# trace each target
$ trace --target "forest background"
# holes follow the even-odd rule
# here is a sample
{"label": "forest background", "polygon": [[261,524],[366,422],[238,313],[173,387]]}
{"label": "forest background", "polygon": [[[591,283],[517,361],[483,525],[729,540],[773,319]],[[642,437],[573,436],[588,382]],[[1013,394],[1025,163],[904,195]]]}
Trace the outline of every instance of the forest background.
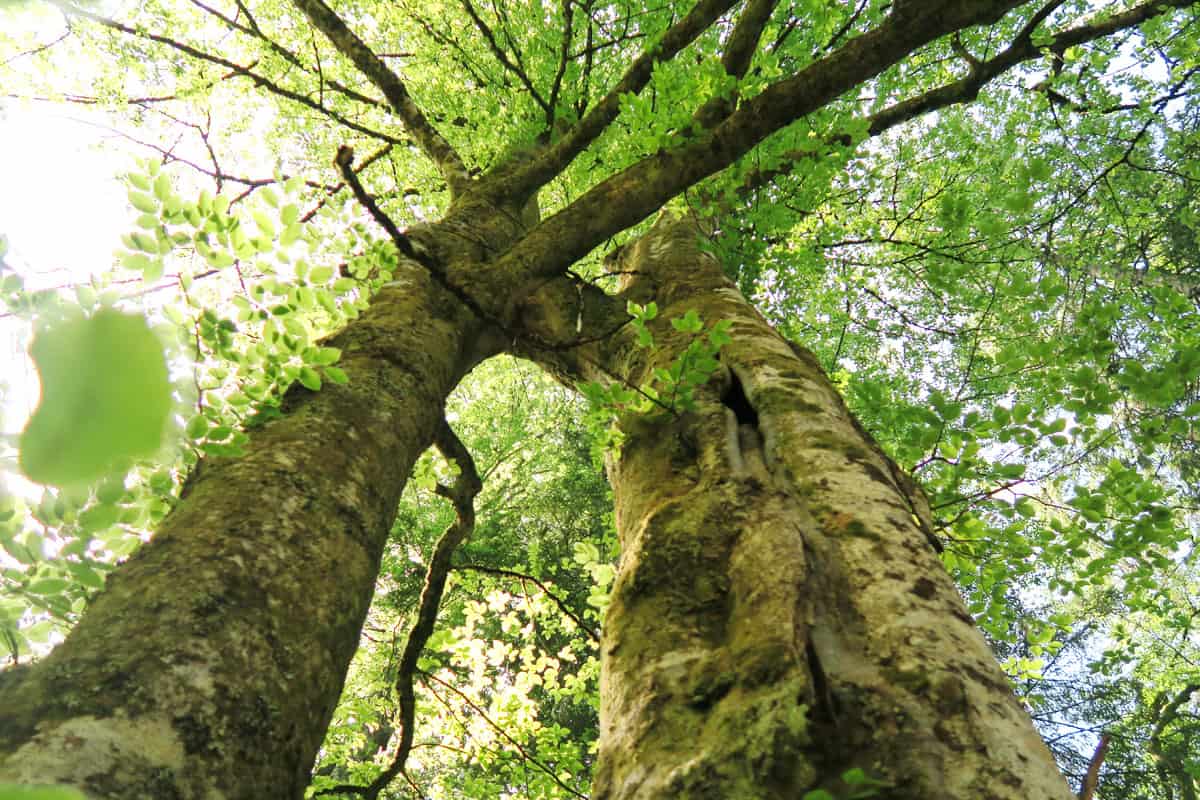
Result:
{"label": "forest background", "polygon": [[[41,423],[7,439],[8,468],[55,486],[38,495],[12,476],[0,516],[0,635],[11,666],[0,699],[38,669],[20,666],[69,634],[114,573],[184,501],[198,462],[236,462],[312,397],[353,390],[361,414],[386,405],[333,334],[413,285],[410,270],[429,276],[485,330],[439,389],[421,397],[454,432],[433,421],[413,436],[413,455],[437,443],[369,502],[385,504],[412,473],[379,549],[369,611],[339,700],[282,796],[585,797],[597,771],[603,617],[632,558],[603,470],[636,458],[648,424],[668,439],[710,405],[727,408],[746,481],[766,482],[749,452],[771,473],[770,443],[754,432],[769,381],[723,367],[733,318],[666,302],[637,284],[641,240],[715,261],[778,334],[813,356],[861,425],[890,486],[901,493],[1073,789],[1109,798],[1194,798],[1200,790],[1196,481],[1200,381],[1197,50],[1193,4],[983,3],[565,3],[218,4],[177,3],[12,6],[3,13],[41,18],[0,32],[6,96],[96,109],[144,155],[126,168],[131,220],[111,272],[52,290],[0,271],[6,313],[40,331]],[[804,797],[903,796],[904,767],[824,755]],[[905,27],[920,31],[841,86],[831,62]],[[462,198],[490,180],[519,200],[490,223],[462,216]],[[317,423],[308,427],[336,487],[356,469],[330,454],[350,446]],[[838,717],[840,677],[823,690],[810,656],[805,708]],[[445,229],[480,250],[473,272],[434,256]],[[225,623],[233,595],[208,589],[186,600],[214,628]],[[230,743],[265,738],[248,720],[274,714],[240,705]],[[254,495],[228,491],[231,518],[253,519]],[[440,323],[414,331],[409,356],[439,340]],[[47,774],[103,797],[130,789]],[[319,596],[322,573],[299,562],[296,580]],[[830,80],[799,85],[820,102],[777,89],[812,73]],[[255,556],[293,564],[296,555],[258,542]],[[283,509],[308,536],[323,527],[291,505]],[[673,570],[686,574],[707,554],[674,555]],[[29,781],[0,751],[0,777]],[[130,650],[156,654],[162,631]]]}

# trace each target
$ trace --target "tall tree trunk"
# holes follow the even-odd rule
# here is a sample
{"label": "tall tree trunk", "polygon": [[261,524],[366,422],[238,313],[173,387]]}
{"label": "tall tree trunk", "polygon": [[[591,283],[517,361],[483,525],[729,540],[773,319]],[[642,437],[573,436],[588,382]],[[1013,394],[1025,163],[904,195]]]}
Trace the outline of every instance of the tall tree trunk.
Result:
{"label": "tall tree trunk", "polygon": [[366,313],[328,344],[344,349],[341,364],[352,379],[346,387],[328,385],[316,394],[295,386],[285,398],[285,416],[253,432],[244,458],[203,461],[172,512],[150,542],[116,571],[70,637],[41,663],[0,672],[0,781],[72,784],[95,798],[301,798],[356,647],[400,494],[416,458],[429,446],[449,391],[486,352],[478,350],[480,324],[418,265],[407,262],[399,282],[381,293]]}
{"label": "tall tree trunk", "polygon": [[911,800],[1006,798],[1023,800],[1071,797],[1064,780],[962,603],[917,514],[928,514],[921,495],[904,490],[905,479],[854,420],[813,357],[777,335],[723,276],[715,260],[701,251],[696,223],[665,218],[623,256],[627,298],[659,304],[654,351],[635,348],[629,330],[579,363],[596,379],[618,374],[636,386],[683,351],[691,337],[665,323],[694,307],[707,323],[731,319],[733,341],[720,353],[725,373],[699,392],[695,412],[628,420],[624,445],[610,467],[623,555],[604,627],[600,749],[594,800],[796,797],[819,786],[844,797],[840,775],[856,767],[880,784],[880,796]]}

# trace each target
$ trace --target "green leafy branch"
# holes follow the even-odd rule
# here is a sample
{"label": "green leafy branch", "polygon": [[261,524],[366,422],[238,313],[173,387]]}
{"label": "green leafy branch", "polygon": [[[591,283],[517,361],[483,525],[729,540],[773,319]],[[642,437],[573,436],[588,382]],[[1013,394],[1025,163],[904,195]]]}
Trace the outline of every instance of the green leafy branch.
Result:
{"label": "green leafy branch", "polygon": [[[720,365],[718,355],[722,347],[732,340],[728,332],[732,324],[729,320],[717,321],[704,337],[704,324],[696,309],[690,309],[681,317],[672,318],[670,322],[675,331],[692,336],[687,346],[666,368],[654,368],[649,381],[635,387],[614,382],[606,386],[596,382],[587,382],[580,387],[590,406],[586,422],[600,449],[619,448],[623,438],[619,423],[623,415],[645,415],[663,412],[676,415],[695,410],[695,390],[708,382]],[[657,345],[647,323],[658,317],[658,307],[653,301],[645,305],[629,302],[627,308],[638,347],[655,353]]]}

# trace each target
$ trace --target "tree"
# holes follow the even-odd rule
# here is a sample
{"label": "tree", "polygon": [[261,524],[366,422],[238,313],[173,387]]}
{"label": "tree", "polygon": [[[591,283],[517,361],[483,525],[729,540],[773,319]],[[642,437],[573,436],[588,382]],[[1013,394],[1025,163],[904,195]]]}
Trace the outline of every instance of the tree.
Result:
{"label": "tree", "polygon": [[[1002,601],[1008,580],[1027,579],[1083,594],[1117,564],[1127,591],[1150,593],[1190,535],[1166,477],[1121,455],[1185,457],[1199,362],[1191,303],[1168,264],[1196,219],[1182,213],[1172,249],[1144,236],[1165,207],[1195,210],[1195,167],[1175,158],[1196,136],[1174,109],[1195,87],[1194,4],[1181,0],[1092,10],[1086,3],[939,2],[611,4],[330,7],[320,1],[147,8],[117,20],[85,6],[56,3],[78,37],[104,45],[113,60],[93,99],[149,110],[225,111],[227,130],[188,120],[206,149],[217,190],[239,183],[263,202],[242,218],[224,193],[186,201],[156,164],[129,178],[142,232],[128,235],[123,265],[154,283],[177,251],[248,282],[240,312],[189,295],[186,324],[201,362],[197,418],[184,433],[207,456],[158,480],[155,537],[114,570],[64,642],[41,661],[0,672],[0,779],[73,785],[96,797],[302,796],[360,638],[406,479],[431,443],[458,467],[447,494],[457,514],[435,549],[398,676],[397,758],[372,781],[337,791],[375,797],[402,771],[413,743],[413,675],[434,623],[455,547],[473,529],[479,470],[443,416],[448,396],[471,369],[503,352],[524,357],[591,399],[593,425],[606,435],[621,559],[603,626],[600,738],[592,796],[601,798],[830,796],[1063,798],[1070,792],[971,616],[997,637],[1018,619]],[[276,179],[247,179],[218,148],[247,124],[219,106],[243,80],[282,110]],[[296,203],[306,180],[322,204],[347,189],[377,228],[307,228]],[[932,345],[906,363],[911,383],[875,378],[887,357],[871,350],[895,323]],[[848,409],[834,381],[846,385],[870,426],[888,433],[889,456]],[[285,277],[266,260],[303,239],[310,250]],[[1159,61],[1162,75],[1111,70],[1114,59]],[[117,501],[96,490],[80,506],[101,521]],[[962,382],[950,392],[919,385],[942,369]],[[937,556],[948,542],[947,564],[966,584],[971,614]],[[333,157],[340,183],[327,187],[311,165]],[[861,324],[866,334],[817,337],[843,322]],[[923,468],[931,499],[896,462]],[[1115,254],[1086,264],[1100,235]],[[592,254],[617,236],[620,246],[601,262]],[[208,269],[179,277],[188,294]],[[108,82],[134,70],[137,88]],[[345,325],[315,344],[310,332]],[[892,408],[884,390],[912,399]],[[1042,647],[1055,630],[1030,632]]]}

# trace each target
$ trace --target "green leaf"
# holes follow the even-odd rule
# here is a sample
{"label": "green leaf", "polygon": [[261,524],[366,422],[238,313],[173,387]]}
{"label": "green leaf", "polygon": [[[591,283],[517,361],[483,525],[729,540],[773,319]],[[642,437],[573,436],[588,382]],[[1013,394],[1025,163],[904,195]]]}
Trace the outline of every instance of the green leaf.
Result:
{"label": "green leaf", "polygon": [[153,185],[153,191],[156,198],[161,201],[165,201],[169,198],[171,185],[169,177],[167,173],[163,172],[158,175]]}
{"label": "green leaf", "polygon": [[326,347],[316,348],[308,360],[311,364],[322,365],[330,365],[336,363],[339,359],[341,355],[341,350],[337,348]]}
{"label": "green leaf", "polygon": [[120,513],[120,508],[112,504],[101,504],[89,508],[80,515],[79,522],[83,530],[90,533],[106,529],[117,523]]}
{"label": "green leaf", "polygon": [[260,230],[267,238],[273,238],[276,234],[276,228],[274,224],[268,216],[264,212],[255,210],[252,214],[253,219]]}
{"label": "green leaf", "polygon": [[320,374],[315,370],[309,366],[305,366],[300,369],[298,377],[299,382],[307,388],[313,391],[319,391],[322,384]]}
{"label": "green leaf", "polygon": [[57,578],[48,578],[34,581],[28,585],[27,589],[30,593],[40,595],[52,595],[59,594],[71,585],[68,580]]}
{"label": "green leaf", "polygon": [[288,247],[300,238],[302,231],[300,225],[296,223],[286,225],[279,239],[281,246]]}
{"label": "green leaf", "polygon": [[87,284],[81,284],[75,287],[76,298],[80,305],[85,309],[89,309],[96,304],[98,297],[97,293],[93,287]]}
{"label": "green leaf", "polygon": [[728,331],[732,328],[732,320],[721,320],[715,323],[709,334],[709,340],[711,345],[718,350],[733,340]]}
{"label": "green leaf", "polygon": [[143,318],[106,308],[90,318],[79,317],[39,330],[30,348],[41,382],[41,401],[20,437],[20,467],[31,480],[49,485],[66,486],[89,483],[111,471],[122,462],[152,455],[160,447],[171,406],[170,385],[162,346]]}
{"label": "green leaf", "polygon": [[139,232],[135,232],[129,235],[135,248],[147,253],[158,254],[159,248],[157,239],[145,234]]}
{"label": "green leaf", "polygon": [[204,254],[204,255],[209,264],[218,269],[227,267],[233,265],[236,261],[235,257],[225,252],[210,251]]}
{"label": "green leaf", "polygon": [[219,425],[209,430],[207,436],[210,441],[222,441],[230,437],[233,432],[232,427],[225,425]]}
{"label": "green leaf", "polygon": [[67,562],[66,566],[68,570],[79,583],[89,588],[98,589],[103,588],[104,584],[104,577],[91,567],[86,564],[75,562]]}
{"label": "green leaf", "polygon": [[148,259],[148,262],[143,270],[142,278],[145,283],[152,283],[161,279],[164,273],[164,262],[159,258]]}
{"label": "green leaf", "polygon": [[701,319],[695,309],[689,309],[683,317],[672,318],[671,322],[672,326],[678,331],[691,334],[699,333],[703,328],[703,324]]}
{"label": "green leaf", "polygon": [[348,383],[349,379],[347,373],[343,370],[335,366],[328,366],[323,369],[324,376],[335,384],[344,385]]}
{"label": "green leaf", "polygon": [[868,777],[863,769],[859,768],[853,768],[842,773],[841,777],[844,782],[849,785],[853,785],[862,784],[868,781]]}
{"label": "green leaf", "polygon": [[129,191],[128,196],[130,204],[136,209],[148,214],[157,214],[159,209],[158,204],[152,196],[133,191]]}
{"label": "green leaf", "polygon": [[185,431],[188,437],[195,440],[199,440],[205,436],[209,427],[209,422],[207,418],[202,415],[196,415],[190,419],[186,426]]}

